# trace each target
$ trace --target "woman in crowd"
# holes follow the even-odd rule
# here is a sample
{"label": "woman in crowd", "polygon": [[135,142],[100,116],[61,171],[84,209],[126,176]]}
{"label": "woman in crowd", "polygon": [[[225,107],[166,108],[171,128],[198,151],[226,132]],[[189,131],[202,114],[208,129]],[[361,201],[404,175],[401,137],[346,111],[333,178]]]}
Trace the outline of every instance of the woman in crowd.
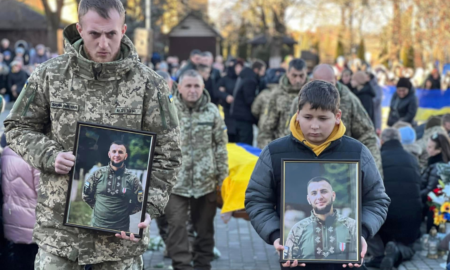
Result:
{"label": "woman in crowd", "polygon": [[434,220],[433,217],[433,212],[429,211],[429,207],[426,202],[427,202],[428,193],[432,191],[437,188],[438,184],[440,178],[438,170],[437,165],[441,163],[448,163],[450,160],[450,144],[448,136],[446,135],[435,133],[428,141],[426,150],[429,156],[427,166],[422,174],[421,193],[422,201],[424,205],[424,213],[428,217],[427,222],[427,233],[433,225]]}
{"label": "woman in crowd", "polygon": [[351,84],[351,81],[353,73],[350,69],[344,69],[342,72],[340,82],[344,85],[348,87],[352,92],[353,90],[353,88]]}
{"label": "woman in crowd", "polygon": [[365,73],[367,72],[359,71],[352,75],[351,84],[353,88],[353,93],[358,97],[369,116],[375,128],[375,112],[373,99],[376,95],[375,90],[371,87],[370,82],[370,77]]}
{"label": "woman in crowd", "polygon": [[415,94],[415,90],[412,85],[412,84],[408,78],[400,78],[397,84],[397,89],[392,97],[390,105],[390,110],[388,120],[388,126],[391,127],[399,121],[403,121],[415,126],[414,119],[418,109],[418,99]]}

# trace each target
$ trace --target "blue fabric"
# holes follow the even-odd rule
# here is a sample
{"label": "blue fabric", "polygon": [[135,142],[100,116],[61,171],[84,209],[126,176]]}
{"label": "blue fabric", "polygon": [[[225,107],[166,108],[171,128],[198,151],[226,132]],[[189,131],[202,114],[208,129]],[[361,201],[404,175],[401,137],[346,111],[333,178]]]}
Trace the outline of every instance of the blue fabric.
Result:
{"label": "blue fabric", "polygon": [[[438,89],[432,90],[420,89],[416,89],[416,95],[419,100],[419,108],[434,109],[441,109],[446,107],[450,107],[450,91],[442,91]],[[383,89],[383,94],[382,107],[390,107],[390,103],[393,95],[396,91],[396,86],[384,86]]]}
{"label": "blue fabric", "polygon": [[403,127],[398,130],[401,136],[401,142],[406,145],[413,144],[416,140],[416,135],[415,130],[411,127]]}
{"label": "blue fabric", "polygon": [[254,155],[259,157],[262,150],[258,148],[242,143],[238,143],[235,145],[237,145],[243,148],[248,152]]}

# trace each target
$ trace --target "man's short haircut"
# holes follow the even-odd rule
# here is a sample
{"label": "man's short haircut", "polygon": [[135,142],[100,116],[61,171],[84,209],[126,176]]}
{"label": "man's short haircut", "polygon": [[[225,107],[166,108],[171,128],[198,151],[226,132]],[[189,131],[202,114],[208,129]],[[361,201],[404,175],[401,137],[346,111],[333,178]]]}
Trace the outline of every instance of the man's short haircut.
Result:
{"label": "man's short haircut", "polygon": [[159,70],[161,71],[157,71],[156,73],[161,76],[164,80],[169,81],[170,78],[171,80],[170,74],[164,71]]}
{"label": "man's short haircut", "polygon": [[387,128],[383,130],[381,134],[381,141],[384,143],[392,140],[396,140],[401,141],[401,137],[399,132],[397,129],[393,128]]}
{"label": "man's short haircut", "polygon": [[410,123],[402,121],[399,121],[395,123],[392,127],[392,128],[399,129],[405,127],[412,127],[412,125]]}
{"label": "man's short haircut", "polygon": [[201,83],[203,83],[203,79],[202,77],[196,70],[190,69],[191,70],[186,70],[186,71],[182,73],[179,79],[179,84],[181,85],[184,78],[189,77],[196,78],[196,77],[200,79],[201,81]]}
{"label": "man's short haircut", "polygon": [[197,71],[202,72],[206,70],[210,70],[211,68],[210,66],[201,64],[197,66]]}
{"label": "man's short haircut", "polygon": [[195,49],[191,51],[190,56],[191,57],[195,55],[201,55],[202,53],[200,50],[196,49]]}
{"label": "man's short haircut", "polygon": [[444,116],[443,114],[442,120],[442,124],[447,123],[449,123],[450,121],[450,114],[445,114]]}
{"label": "man's short haircut", "polygon": [[105,19],[109,19],[109,11],[112,9],[116,10],[120,15],[124,17],[124,21],[126,12],[124,7],[121,1],[119,0],[81,0],[79,4],[78,13],[78,19],[81,24],[81,18],[88,13],[89,10],[93,10],[97,13],[103,18]]}
{"label": "man's short haircut", "polygon": [[209,57],[214,58],[212,53],[208,51],[206,51],[202,53],[201,56],[204,57]]}
{"label": "man's short haircut", "polygon": [[290,60],[288,70],[292,70],[290,69],[293,68],[299,71],[300,71],[306,68],[306,62],[303,60],[299,58]]}
{"label": "man's short haircut", "polygon": [[338,111],[340,106],[340,97],[338,91],[334,85],[330,83],[323,81],[319,80],[315,80],[308,83],[300,90],[299,97],[298,110],[300,111],[306,103],[310,103],[311,109],[321,109],[325,111],[332,111],[335,115]]}
{"label": "man's short haircut", "polygon": [[120,145],[125,147],[126,153],[128,153],[128,149],[126,145],[125,145],[123,141],[119,140],[117,140],[113,141],[110,145],[110,148],[113,144],[118,145]]}
{"label": "man's short haircut", "polygon": [[260,70],[267,65],[263,62],[264,61],[257,59],[259,60],[255,60],[252,65],[252,70],[256,69]]}
{"label": "man's short haircut", "polygon": [[307,190],[308,188],[311,183],[324,181],[326,182],[332,187],[331,183],[327,178],[321,176],[315,177],[310,180],[307,184]]}

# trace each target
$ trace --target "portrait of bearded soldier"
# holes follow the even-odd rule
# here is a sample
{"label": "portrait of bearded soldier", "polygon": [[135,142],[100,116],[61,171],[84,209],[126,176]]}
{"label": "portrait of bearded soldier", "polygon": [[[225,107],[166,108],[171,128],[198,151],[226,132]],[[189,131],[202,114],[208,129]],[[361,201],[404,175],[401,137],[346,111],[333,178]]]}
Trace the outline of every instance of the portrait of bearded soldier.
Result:
{"label": "portrait of bearded soldier", "polygon": [[142,210],[143,192],[142,185],[137,177],[126,168],[125,163],[128,157],[127,149],[123,142],[119,141],[115,141],[110,146],[108,153],[110,161],[108,166],[102,167],[95,172],[84,184],[82,198],[93,210],[92,220],[90,226],[128,232],[130,231],[130,216]]}
{"label": "portrait of bearded soldier", "polygon": [[333,205],[336,199],[336,194],[333,189],[329,180],[323,177],[315,177],[308,182],[307,189],[307,200],[312,208],[311,215],[295,224],[290,231],[284,245],[283,259],[288,260],[296,260],[308,259],[315,260],[319,259],[330,260],[350,260],[357,259],[357,255],[356,251],[357,247],[357,224],[354,219],[338,214]]}

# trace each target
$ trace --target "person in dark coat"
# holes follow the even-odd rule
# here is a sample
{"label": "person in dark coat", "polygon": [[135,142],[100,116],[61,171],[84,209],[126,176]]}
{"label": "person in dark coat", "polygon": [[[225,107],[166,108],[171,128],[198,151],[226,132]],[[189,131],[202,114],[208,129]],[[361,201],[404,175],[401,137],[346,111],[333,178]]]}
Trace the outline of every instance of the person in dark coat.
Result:
{"label": "person in dark coat", "polygon": [[421,181],[419,165],[417,159],[412,155],[403,149],[401,142],[401,136],[398,130],[393,128],[386,128],[381,135],[381,153],[384,176],[384,183],[387,194],[391,200],[386,220],[375,237],[368,241],[368,250],[373,258],[366,266],[380,268],[384,270],[389,270],[399,266],[402,262],[412,259],[415,252],[412,245],[420,236],[420,227],[422,219],[421,211],[422,205],[420,186]]}
{"label": "person in dark coat", "polygon": [[15,61],[11,63],[11,72],[8,77],[8,89],[10,89],[11,93],[11,101],[15,101],[18,96],[22,90],[29,76],[28,75],[23,69],[22,71],[22,63],[19,61]]}
{"label": "person in dark coat", "polygon": [[234,101],[233,94],[234,89],[239,75],[243,68],[244,64],[243,60],[236,59],[228,62],[226,66],[226,75],[220,79],[215,94],[219,98],[219,103],[223,108],[225,120],[226,127],[230,144],[236,142],[236,133],[235,120],[231,117],[230,112],[231,105]]}
{"label": "person in dark coat", "polygon": [[198,64],[200,64],[201,57],[202,53],[200,50],[196,49],[193,49],[190,54],[190,58],[187,64],[178,71],[176,75],[177,79],[177,81],[184,72],[188,70],[195,69]]}
{"label": "person in dark coat", "polygon": [[350,90],[353,92],[354,92],[353,85],[352,87],[351,81],[353,74],[353,73],[349,68],[348,70],[347,68],[343,70],[339,82],[344,85]]}
{"label": "person in dark coat", "polygon": [[[205,87],[208,91],[210,95],[211,101],[213,104],[218,105],[219,101],[219,99],[216,95],[216,89],[221,78],[221,74],[220,71],[214,68],[213,65],[214,58],[211,52],[203,52],[201,55],[199,67],[200,65],[204,70],[204,66],[208,67],[209,73],[207,77],[209,78],[203,83],[205,83]],[[206,74],[205,76],[202,77],[206,77]]]}
{"label": "person in dark coat", "polygon": [[36,53],[31,57],[30,61],[30,65],[38,65],[43,63],[49,59],[47,55],[45,50],[45,46],[41,44],[40,44],[36,46]]}
{"label": "person in dark coat", "polygon": [[426,150],[429,156],[428,160],[428,164],[421,176],[421,193],[422,201],[424,205],[424,215],[427,215],[427,231],[428,233],[433,226],[433,211],[430,211],[428,206],[426,203],[429,192],[432,192],[438,185],[441,178],[439,174],[437,165],[443,163],[448,163],[450,160],[450,144],[449,139],[447,135],[435,133],[431,137],[428,141]]}
{"label": "person in dark coat", "polygon": [[418,108],[418,99],[415,94],[415,89],[412,84],[408,78],[400,78],[397,84],[397,88],[396,92],[392,97],[390,105],[390,110],[388,120],[388,126],[393,126],[396,122],[401,121],[409,123],[415,127],[415,123],[414,119],[416,115]]}
{"label": "person in dark coat", "polygon": [[239,75],[233,94],[234,101],[232,104],[230,109],[231,115],[235,120],[236,128],[236,141],[240,143],[244,143],[249,145],[253,145],[253,124],[256,124],[256,119],[251,112],[251,106],[259,90],[259,85],[260,77],[264,76],[266,70],[266,66],[264,62],[260,60],[257,60],[253,63],[251,68],[244,68]]}
{"label": "person in dark coat", "polygon": [[353,93],[358,97],[369,116],[375,128],[375,113],[373,99],[376,95],[375,90],[371,87],[370,82],[370,77],[366,73],[362,71],[357,71],[352,77],[351,83],[353,88]]}
{"label": "person in dark coat", "polygon": [[430,90],[441,90],[441,77],[437,68],[433,69],[429,76],[427,77],[425,85],[425,89]]}
{"label": "person in dark coat", "polygon": [[[10,41],[7,39],[2,39],[0,46],[0,53],[4,54],[4,56],[7,51],[9,53],[7,53],[10,57],[12,62],[15,56],[15,52],[14,51],[10,46]],[[9,63],[8,64],[9,66]]]}

